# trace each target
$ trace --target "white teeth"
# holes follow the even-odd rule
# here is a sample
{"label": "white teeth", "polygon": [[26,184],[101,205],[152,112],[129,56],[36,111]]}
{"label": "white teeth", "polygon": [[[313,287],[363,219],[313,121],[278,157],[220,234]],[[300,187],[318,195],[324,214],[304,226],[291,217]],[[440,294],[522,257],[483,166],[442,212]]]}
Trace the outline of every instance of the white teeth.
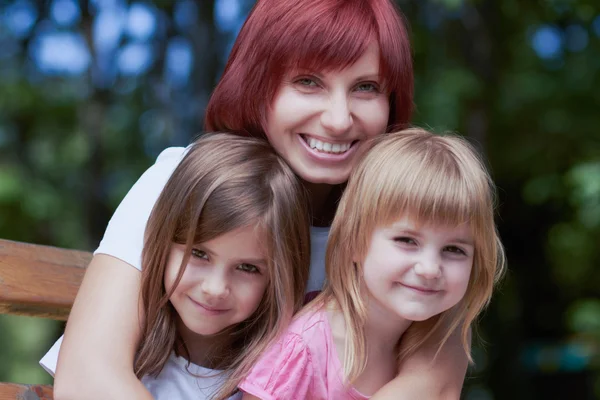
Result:
{"label": "white teeth", "polygon": [[346,152],[351,147],[352,143],[346,143],[344,144],[323,142],[314,138],[310,137],[305,137],[306,141],[311,148],[320,151],[330,153],[334,153],[338,154]]}

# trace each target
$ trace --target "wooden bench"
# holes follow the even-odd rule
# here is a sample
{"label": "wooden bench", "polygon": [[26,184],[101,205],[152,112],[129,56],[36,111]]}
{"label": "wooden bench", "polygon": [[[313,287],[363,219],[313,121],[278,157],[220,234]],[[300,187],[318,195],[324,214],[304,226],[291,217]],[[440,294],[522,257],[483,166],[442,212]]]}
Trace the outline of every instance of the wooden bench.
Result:
{"label": "wooden bench", "polygon": [[[56,320],[66,320],[85,272],[85,268],[89,263],[92,257],[91,253],[73,250],[68,250],[45,246],[22,243],[0,239],[0,314],[8,314],[49,318]],[[25,400],[52,399],[52,386],[46,385],[28,385],[9,383],[0,383],[0,400],[9,400],[21,399]]]}

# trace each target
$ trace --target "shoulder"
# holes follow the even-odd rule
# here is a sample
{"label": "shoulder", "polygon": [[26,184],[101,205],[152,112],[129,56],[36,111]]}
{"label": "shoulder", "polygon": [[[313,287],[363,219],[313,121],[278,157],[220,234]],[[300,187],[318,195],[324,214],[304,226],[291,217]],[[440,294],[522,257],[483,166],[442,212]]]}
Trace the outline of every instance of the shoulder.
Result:
{"label": "shoulder", "polygon": [[308,305],[305,309],[301,310],[291,323],[287,331],[288,334],[293,334],[301,338],[303,342],[311,344],[316,342],[314,339],[322,340],[330,335],[330,331],[329,324],[326,313],[321,307],[316,307],[313,305]]}
{"label": "shoulder", "polygon": [[282,362],[293,360],[302,364],[313,363],[313,361],[318,363],[322,355],[326,353],[331,335],[329,324],[325,311],[318,307],[306,306],[294,319],[290,324],[288,328],[266,351],[259,362],[264,361],[271,364],[275,358]]}
{"label": "shoulder", "polygon": [[[158,156],[155,163],[151,167],[147,169],[133,186],[121,203],[127,204],[129,199],[136,198],[134,206],[141,200],[149,199],[152,206],[156,199],[162,190],[166,183],[182,160],[187,151],[187,148],[179,147],[171,147],[162,151]],[[146,198],[148,192],[151,196]],[[142,196],[142,199],[137,198]]]}
{"label": "shoulder", "polygon": [[189,150],[190,146],[186,147],[169,147],[163,150],[158,156],[155,163],[169,162],[174,160],[179,161]]}
{"label": "shoulder", "polygon": [[188,153],[190,146],[186,147],[170,147],[165,149],[160,153],[156,159],[155,164],[147,171],[153,171],[164,174],[169,177],[174,169],[178,166],[184,157]]}
{"label": "shoulder", "polygon": [[327,326],[323,321],[325,314],[319,311],[306,310],[297,316],[283,335],[266,350],[247,376],[240,385],[240,389],[247,393],[263,399],[296,398],[310,398],[316,393],[321,393],[325,387],[323,379],[326,374],[325,366],[321,359],[322,354],[327,352],[323,347]]}

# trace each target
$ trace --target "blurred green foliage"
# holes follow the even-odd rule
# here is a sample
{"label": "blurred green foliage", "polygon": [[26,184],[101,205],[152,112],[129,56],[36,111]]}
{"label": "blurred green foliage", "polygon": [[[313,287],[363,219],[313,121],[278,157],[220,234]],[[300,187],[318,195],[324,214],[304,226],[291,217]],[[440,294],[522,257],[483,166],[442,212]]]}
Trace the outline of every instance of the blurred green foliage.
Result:
{"label": "blurred green foliage", "polygon": [[[600,141],[600,4],[591,0],[548,0],[543,2],[440,0],[397,0],[411,26],[416,76],[416,124],[440,131],[455,131],[470,137],[486,155],[499,190],[499,228],[507,250],[510,270],[482,321],[474,350],[476,362],[465,385],[465,399],[591,399],[600,394]],[[80,1],[80,16],[70,25],[53,24],[53,2],[0,1],[0,126],[0,238],[89,250],[94,250],[117,203],[164,146],[186,144],[200,129],[204,107],[226,58],[229,46],[253,1],[116,2],[126,9],[142,4],[155,16],[154,32],[144,38],[123,34],[110,54],[100,52],[93,33],[100,2]],[[35,364],[63,327],[50,321],[0,316],[0,381],[49,382],[50,378]],[[90,66],[77,73],[46,71],[36,57],[35,38],[49,31],[79,33],[90,50]],[[178,39],[186,42],[194,59],[183,85],[168,77],[168,47]],[[152,51],[148,67],[133,73],[119,62],[128,45],[145,43]],[[36,12],[30,29],[16,35],[9,26],[15,5],[27,3]]]}

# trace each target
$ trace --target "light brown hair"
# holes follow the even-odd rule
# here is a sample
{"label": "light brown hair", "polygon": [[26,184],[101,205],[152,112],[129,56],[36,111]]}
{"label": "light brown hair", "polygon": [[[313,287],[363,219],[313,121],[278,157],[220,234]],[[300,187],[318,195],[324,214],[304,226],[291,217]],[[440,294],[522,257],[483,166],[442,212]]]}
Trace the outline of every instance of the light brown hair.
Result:
{"label": "light brown hair", "polygon": [[470,360],[469,327],[490,300],[494,285],[503,273],[505,261],[504,253],[494,222],[494,185],[481,159],[471,145],[463,138],[451,135],[439,136],[420,129],[413,128],[376,137],[372,147],[359,162],[352,173],[333,222],[326,254],[327,283],[320,301],[338,305],[345,319],[346,333],[344,372],[350,382],[361,374],[366,365],[366,336],[363,328],[367,319],[366,300],[363,295],[362,264],[367,254],[374,230],[388,226],[407,215],[418,224],[438,224],[452,227],[466,222],[471,227],[475,243],[473,265],[466,293],[461,301],[450,309],[424,322],[414,322],[404,336],[411,335],[408,346],[400,349],[399,360],[415,352],[434,332],[442,338],[440,348],[454,330],[460,327],[463,347]]}
{"label": "light brown hair", "polygon": [[[306,196],[301,183],[292,171],[265,140],[238,136],[233,134],[215,133],[204,135],[192,144],[167,183],[154,207],[147,225],[142,260],[141,306],[145,314],[142,330],[142,339],[137,353],[134,370],[137,376],[156,375],[161,371],[172,351],[180,349],[182,344],[184,354],[186,350],[176,330],[176,312],[168,300],[184,273],[193,245],[204,242],[241,227],[256,226],[261,234],[268,263],[268,284],[259,307],[251,317],[237,325],[226,329],[228,335],[234,335],[232,348],[223,357],[217,369],[227,369],[231,376],[217,395],[219,399],[228,397],[268,343],[286,328],[294,312],[301,307],[310,265],[310,228]],[[186,252],[173,287],[168,293],[165,289],[164,275],[172,243],[186,244]]]}

